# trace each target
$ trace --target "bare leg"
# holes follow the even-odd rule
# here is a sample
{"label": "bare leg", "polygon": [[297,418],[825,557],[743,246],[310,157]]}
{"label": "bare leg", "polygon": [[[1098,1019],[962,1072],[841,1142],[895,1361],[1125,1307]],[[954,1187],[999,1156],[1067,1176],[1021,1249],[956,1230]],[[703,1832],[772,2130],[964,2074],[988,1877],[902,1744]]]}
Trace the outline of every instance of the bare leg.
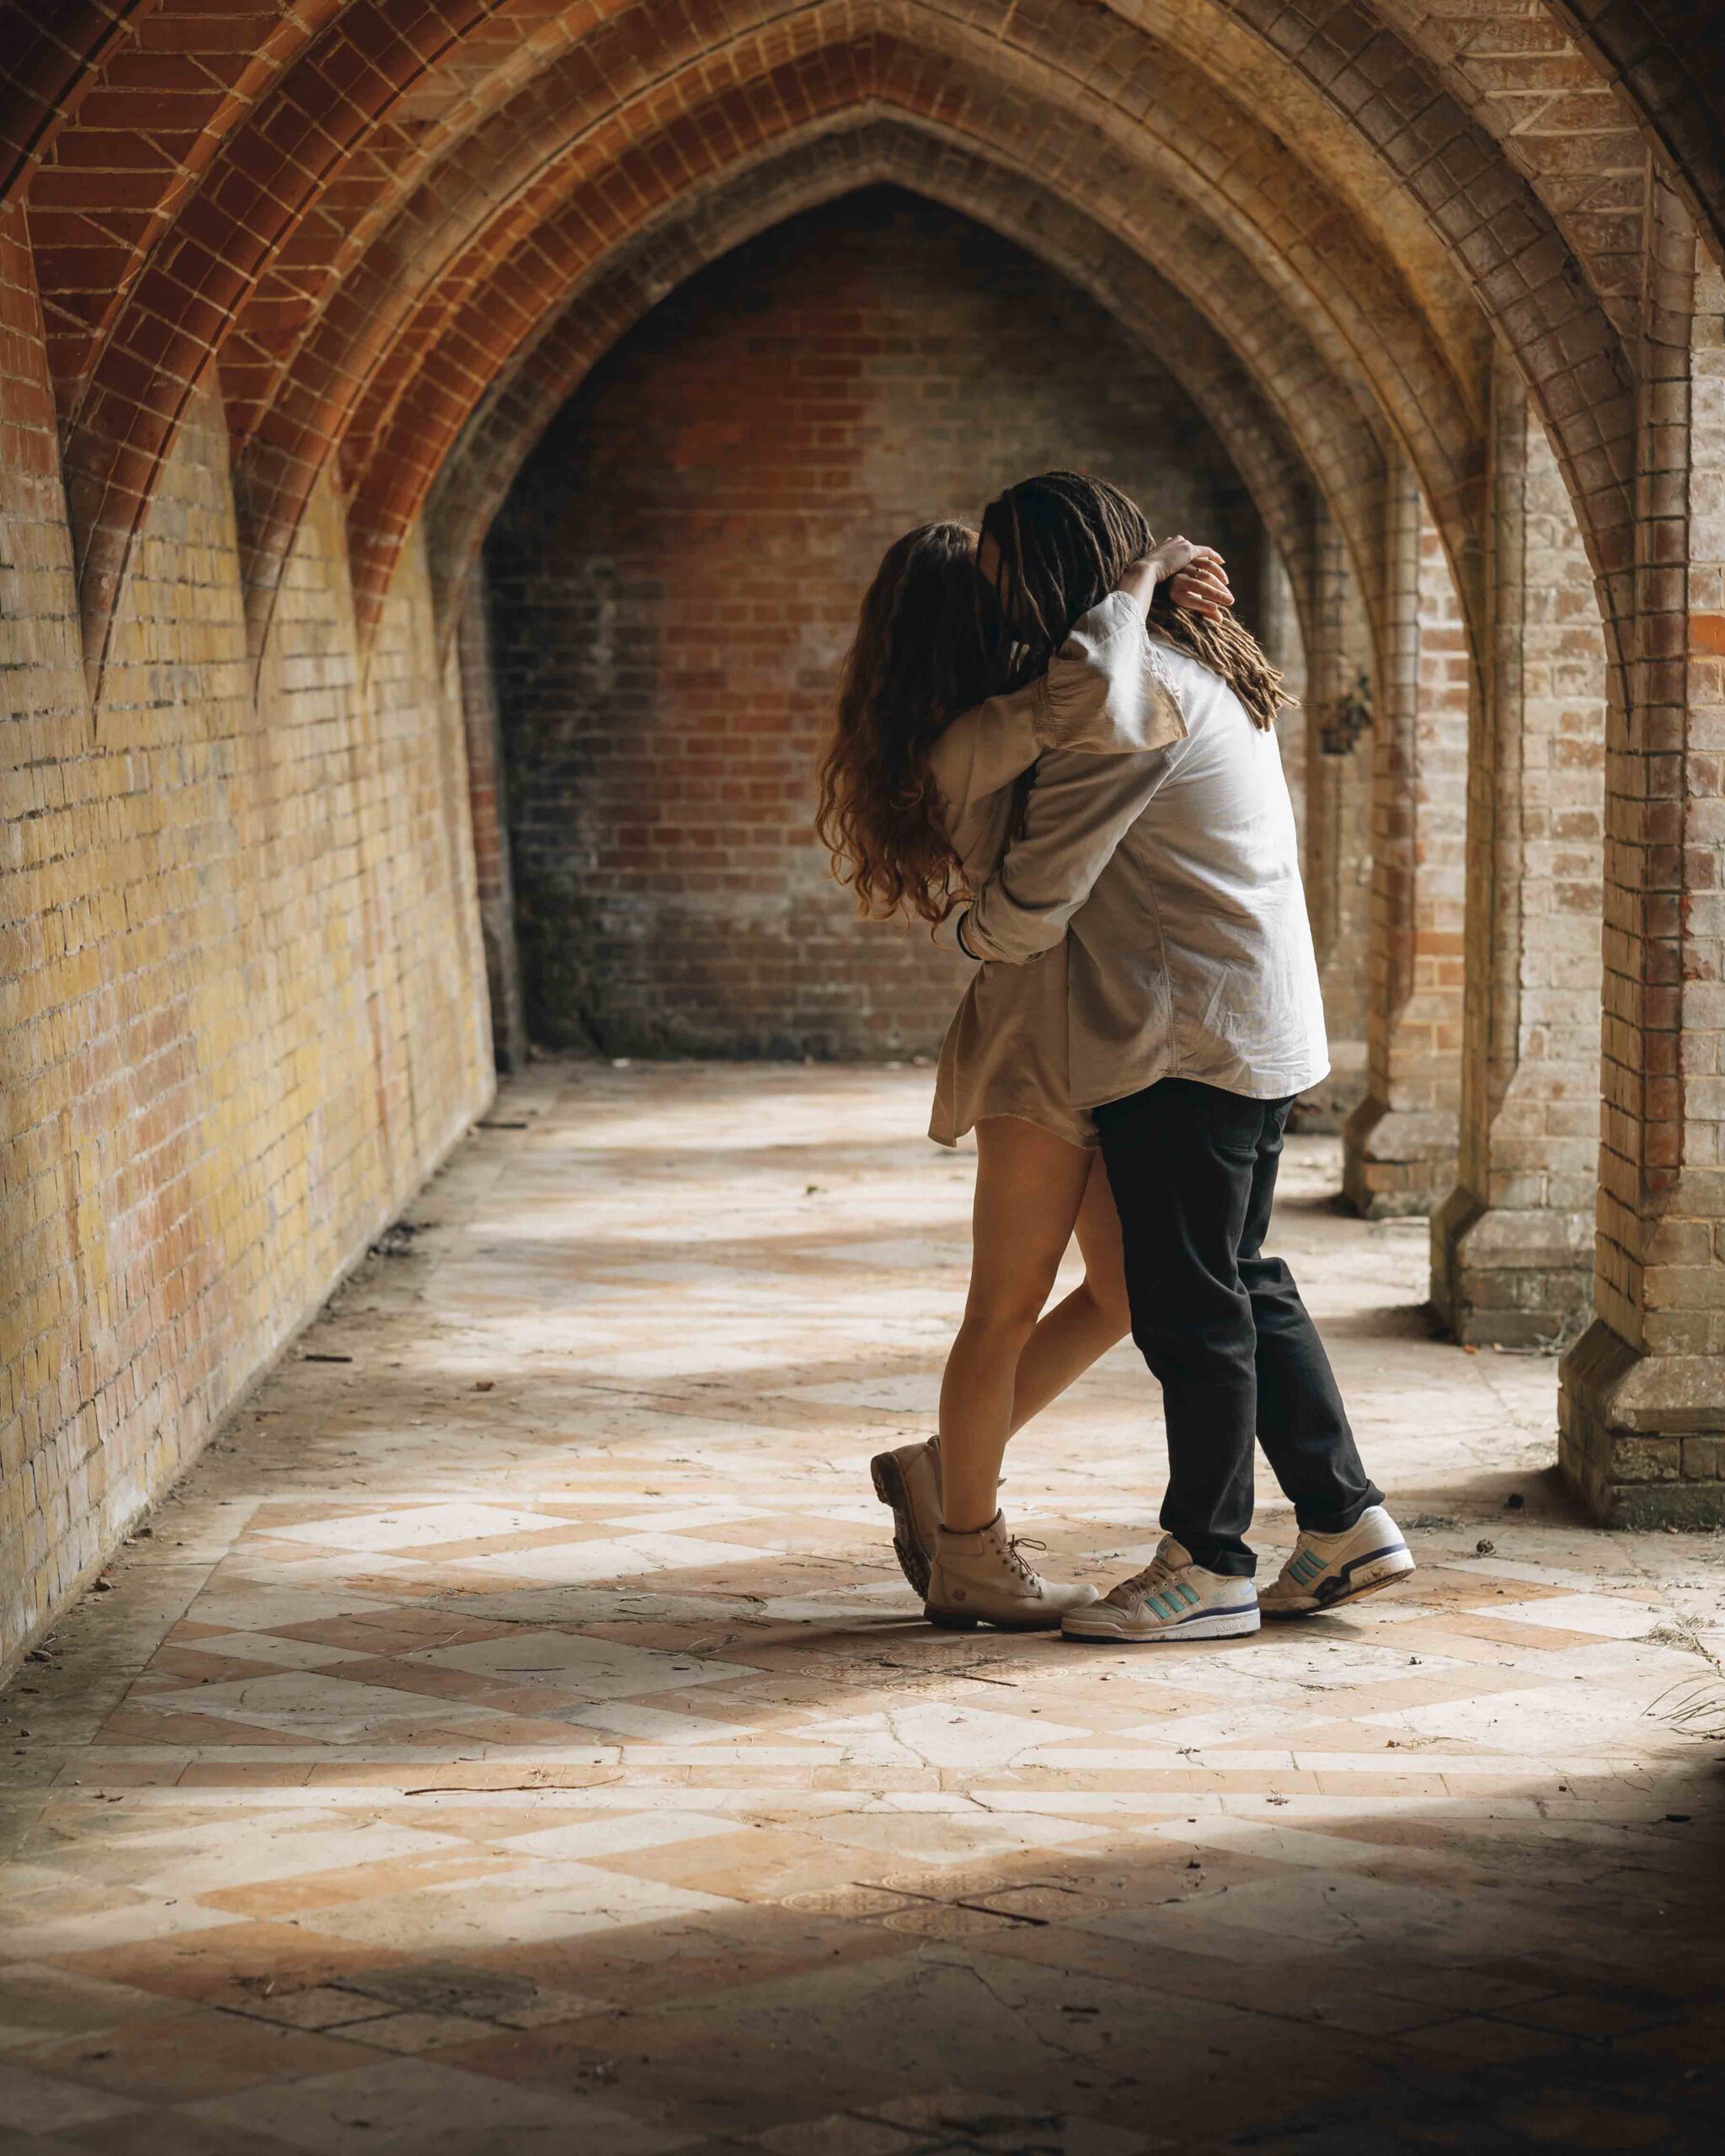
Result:
{"label": "bare leg", "polygon": [[1100,1151],[1094,1153],[1076,1223],[1076,1235],[1087,1267],[1083,1282],[1038,1321],[1017,1362],[1010,1428],[1014,1434],[1059,1396],[1107,1351],[1128,1335],[1130,1326],[1120,1227]]}
{"label": "bare leg", "polygon": [[973,1209],[973,1269],[965,1314],[946,1365],[940,1403],[942,1499],[944,1524],[956,1532],[975,1532],[996,1518],[1000,1461],[1015,1417],[1015,1372],[1034,1331],[1080,1214],[1091,1170],[1091,1155],[1034,1124],[1015,1118],[989,1118],[977,1124],[978,1166]]}

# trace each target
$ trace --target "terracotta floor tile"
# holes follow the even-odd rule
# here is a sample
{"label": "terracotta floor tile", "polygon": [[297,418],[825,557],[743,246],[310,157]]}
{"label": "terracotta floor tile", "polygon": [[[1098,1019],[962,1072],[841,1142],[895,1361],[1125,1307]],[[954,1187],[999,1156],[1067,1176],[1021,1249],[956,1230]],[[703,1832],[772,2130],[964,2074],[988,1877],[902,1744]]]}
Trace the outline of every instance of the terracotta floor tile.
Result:
{"label": "terracotta floor tile", "polygon": [[0,2125],[35,2137],[102,2121],[111,2132],[118,2130],[115,2123],[136,2108],[130,2099],[46,2073],[14,2059],[0,2059]]}
{"label": "terracotta floor tile", "polygon": [[340,2032],[344,2041],[381,2051],[411,2056],[470,2042],[491,2033],[488,2024],[457,2015],[437,2015],[425,2013],[393,2013],[347,2024]]}
{"label": "terracotta floor tile", "polygon": [[202,1895],[202,1905],[240,1916],[275,1919],[508,1871],[512,1868],[506,1860],[463,1855],[398,1860],[266,1881],[252,1887],[221,1889]]}
{"label": "terracotta floor tile", "polygon": [[161,1995],[217,2004],[246,1998],[251,1988],[300,1988],[338,1977],[400,1962],[405,1957],[387,1949],[363,1948],[295,1924],[244,1921],[154,1943],[75,1953],[63,1957],[61,1966],[106,1982],[131,1985]]}
{"label": "terracotta floor tile", "polygon": [[336,2068],[346,2062],[340,2048],[320,2036],[219,2013],[198,2011],[173,2019],[120,2025],[76,2040],[31,2052],[30,2068],[108,2093],[145,2101],[181,2103],[198,2097],[221,2095]]}
{"label": "terracotta floor tile", "polygon": [[211,2124],[259,2127],[298,2148],[323,2151],[416,2151],[455,2144],[454,2137],[505,2136],[516,2147],[544,2146],[603,2143],[623,2156],[654,2156],[671,2140],[640,2131],[628,2116],[606,2105],[504,2084],[422,2058],[363,2064],[238,2098],[215,2099],[190,2108],[190,2116]]}
{"label": "terracotta floor tile", "polygon": [[761,2145],[777,2156],[904,2156],[923,2139],[916,2129],[854,2114],[836,2114],[766,2130],[759,2138]]}
{"label": "terracotta floor tile", "polygon": [[[180,2109],[128,2111],[119,2125],[103,2121],[69,2130],[49,2143],[33,2143],[34,2156],[42,2156],[45,2149],[65,2148],[91,2151],[93,2156],[302,2156],[293,2143],[227,2123],[215,2124],[195,2119]],[[0,2156],[9,2156],[3,2142],[0,2142]]]}
{"label": "terracotta floor tile", "polygon": [[[653,1938],[601,1934],[492,1956],[493,1961],[510,1970],[531,1974],[541,1986],[634,2009],[784,1977],[809,1980],[853,1962],[896,1957],[907,1945],[873,1924],[834,1922],[788,1909],[776,1921],[765,1911],[754,1926],[741,1931],[665,1931]],[[900,1897],[884,1903],[878,1895],[869,1897],[870,1913],[900,1905]]]}
{"label": "terracotta floor tile", "polygon": [[298,1990],[275,1992],[254,1988],[244,1996],[226,2001],[227,2010],[283,2026],[318,2032],[343,2029],[352,2024],[383,2016],[393,2010],[381,2000],[352,1990],[330,1986],[313,1986]]}
{"label": "terracotta floor tile", "polygon": [[[275,1761],[190,1761],[177,1774],[178,1785],[184,1789],[211,1788],[293,1788],[305,1785],[314,1770],[309,1764]],[[115,1770],[104,1766],[104,1780],[112,1780]]]}
{"label": "terracotta floor tile", "polygon": [[[158,1709],[141,1704],[116,1710],[93,1741],[98,1744],[172,1746],[183,1750],[227,1746],[285,1747],[296,1740],[289,1734],[238,1719],[218,1719],[202,1712]],[[183,1688],[172,1696],[184,1697]]]}
{"label": "terracotta floor tile", "polygon": [[16,1962],[0,1971],[0,2034],[8,2050],[32,2048],[44,2043],[88,2036],[123,2022],[135,2024],[145,2019],[162,2021],[188,2010],[183,2001],[162,1999],[127,1985],[106,1982],[45,1963]]}
{"label": "terracotta floor tile", "polygon": [[1562,2052],[1566,2047],[1563,2035],[1513,2020],[1463,2015],[1413,2031],[1406,2041],[1476,2067],[1517,2063]]}
{"label": "terracotta floor tile", "polygon": [[831,1849],[817,1838],[769,1830],[741,1831],[689,1844],[595,1859],[597,1862],[644,1877],[660,1878],[699,1891],[749,1901],[772,1902],[830,1879],[832,1869]]}

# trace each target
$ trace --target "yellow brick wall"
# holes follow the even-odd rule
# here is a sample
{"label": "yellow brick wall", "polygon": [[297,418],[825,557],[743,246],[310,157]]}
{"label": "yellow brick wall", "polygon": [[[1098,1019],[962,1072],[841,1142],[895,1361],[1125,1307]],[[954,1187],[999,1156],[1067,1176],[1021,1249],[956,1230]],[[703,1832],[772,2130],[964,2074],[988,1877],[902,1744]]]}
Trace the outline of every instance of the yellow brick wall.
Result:
{"label": "yellow brick wall", "polygon": [[3,724],[3,1128],[0,1142],[0,1668],[53,1617],[415,1188],[489,1097],[492,1081],[458,699],[452,670],[439,664],[422,547],[410,549],[367,664],[356,649],[339,503],[326,488],[294,553],[261,670],[247,655],[223,411],[213,389],[200,398],[179,440],[131,567],[99,707],[89,707],[46,389],[19,250],[0,232],[7,454],[0,482],[0,724]]}

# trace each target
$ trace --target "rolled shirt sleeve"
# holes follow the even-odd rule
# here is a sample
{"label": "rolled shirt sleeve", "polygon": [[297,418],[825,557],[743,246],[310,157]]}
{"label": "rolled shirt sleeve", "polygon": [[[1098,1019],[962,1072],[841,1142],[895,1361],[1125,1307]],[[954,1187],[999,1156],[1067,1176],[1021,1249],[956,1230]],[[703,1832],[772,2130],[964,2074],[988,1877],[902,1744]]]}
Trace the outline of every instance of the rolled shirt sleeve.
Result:
{"label": "rolled shirt sleeve", "polygon": [[932,939],[936,946],[953,951],[964,957],[975,960],[979,955],[970,945],[964,932],[964,925],[969,910],[961,903],[931,929]]}
{"label": "rolled shirt sleeve", "polygon": [[1101,754],[1140,752],[1165,747],[1186,735],[1186,722],[1173,682],[1156,644],[1147,634],[1146,614],[1136,600],[1117,590],[1079,619],[1039,685],[1043,691],[1033,723],[1039,747]]}
{"label": "rolled shirt sleeve", "polygon": [[1159,649],[1147,634],[1145,613],[1135,600],[1117,590],[1080,618],[1044,675],[1017,690],[996,696],[955,717],[935,743],[931,757],[932,776],[948,809],[949,826],[963,857],[958,825],[980,805],[1014,784],[1046,749],[1108,755],[1156,750],[1185,737],[1186,720]]}
{"label": "rolled shirt sleeve", "polygon": [[960,947],[975,958],[1021,964],[1058,944],[1128,831],[1146,808],[1172,767],[1172,748],[1143,753],[1133,760],[1131,779],[1123,785],[1119,765],[1087,755],[1051,751],[1040,760],[1028,800],[1022,831],[1011,839],[999,867],[953,926]]}

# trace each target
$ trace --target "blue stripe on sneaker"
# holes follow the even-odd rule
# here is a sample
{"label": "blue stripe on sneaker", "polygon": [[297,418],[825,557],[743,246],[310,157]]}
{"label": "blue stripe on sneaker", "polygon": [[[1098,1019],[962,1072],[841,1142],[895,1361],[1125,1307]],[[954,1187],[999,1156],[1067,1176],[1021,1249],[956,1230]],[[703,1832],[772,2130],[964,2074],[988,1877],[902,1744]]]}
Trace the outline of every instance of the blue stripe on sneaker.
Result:
{"label": "blue stripe on sneaker", "polygon": [[1167,1629],[1179,1629],[1185,1625],[1215,1616],[1247,1614],[1256,1607],[1255,1597],[1252,1603],[1199,1608],[1178,1619]]}
{"label": "blue stripe on sneaker", "polygon": [[1397,1554],[1408,1554],[1405,1541],[1383,1546],[1352,1558],[1341,1568],[1340,1577],[1345,1581],[1361,1567]]}
{"label": "blue stripe on sneaker", "polygon": [[[1398,1542],[1352,1558],[1332,1577],[1325,1581],[1318,1590],[1319,1598],[1327,1606],[1348,1598],[1354,1591],[1350,1585],[1354,1572],[1379,1561],[1398,1554],[1409,1556],[1409,1570],[1415,1569],[1406,1542]],[[1375,1587],[1386,1582],[1371,1582]],[[1406,1576],[1398,1573],[1391,1577]]]}

